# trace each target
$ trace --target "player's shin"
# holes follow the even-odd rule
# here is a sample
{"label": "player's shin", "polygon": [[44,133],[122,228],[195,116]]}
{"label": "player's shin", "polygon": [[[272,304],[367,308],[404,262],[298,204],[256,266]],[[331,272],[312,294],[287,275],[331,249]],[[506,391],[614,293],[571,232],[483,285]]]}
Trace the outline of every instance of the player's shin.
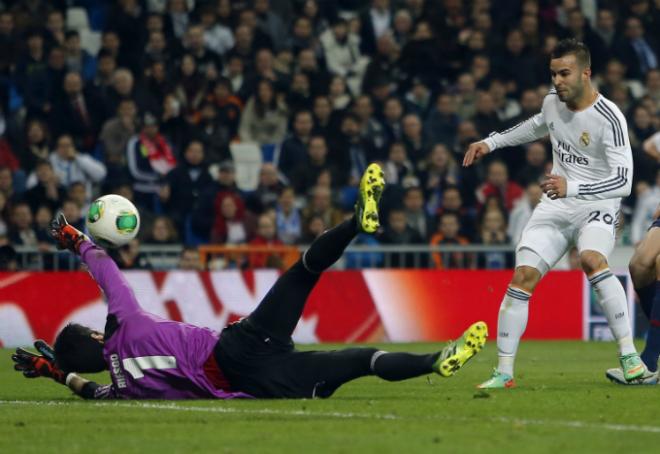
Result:
{"label": "player's shin", "polygon": [[594,273],[589,277],[589,281],[594,288],[603,311],[608,321],[609,326],[619,346],[620,354],[623,356],[636,353],[632,335],[631,327],[627,307],[627,301],[625,292],[619,280],[607,268]]}
{"label": "player's shin", "polygon": [[528,307],[531,294],[521,289],[509,286],[501,304],[498,319],[497,341],[498,353],[498,364],[497,371],[512,377],[514,372],[514,361],[520,339],[526,328],[528,317]]}

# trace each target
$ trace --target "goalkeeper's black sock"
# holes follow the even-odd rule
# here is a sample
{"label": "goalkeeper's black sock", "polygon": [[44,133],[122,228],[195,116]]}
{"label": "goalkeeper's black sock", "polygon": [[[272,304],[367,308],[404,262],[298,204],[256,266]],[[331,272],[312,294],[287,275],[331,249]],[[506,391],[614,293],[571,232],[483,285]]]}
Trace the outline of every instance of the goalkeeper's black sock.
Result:
{"label": "goalkeeper's black sock", "polygon": [[433,372],[433,365],[438,358],[440,353],[427,354],[395,353],[380,352],[373,354],[371,368],[373,373],[379,377],[389,381],[397,381],[415,377]]}
{"label": "goalkeeper's black sock", "polygon": [[351,218],[332,228],[322,234],[317,238],[314,241],[303,255],[303,264],[308,271],[319,273],[328,268],[339,259],[348,245],[358,233],[356,217],[352,216]]}

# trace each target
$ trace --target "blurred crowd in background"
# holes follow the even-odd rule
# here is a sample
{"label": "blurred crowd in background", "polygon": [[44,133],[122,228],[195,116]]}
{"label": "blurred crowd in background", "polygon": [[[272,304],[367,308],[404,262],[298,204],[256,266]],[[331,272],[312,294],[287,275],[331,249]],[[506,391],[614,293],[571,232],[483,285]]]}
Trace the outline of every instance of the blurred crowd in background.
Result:
{"label": "blurred crowd in background", "polygon": [[[357,244],[472,244],[501,245],[515,243],[541,194],[539,181],[551,167],[552,151],[547,139],[491,154],[477,166],[466,169],[460,165],[467,146],[494,131],[506,129],[538,112],[550,87],[549,55],[560,38],[576,37],[591,48],[593,79],[599,91],[617,104],[626,116],[635,163],[635,192],[623,202],[624,244],[640,240],[660,199],[659,151],[650,138],[660,127],[660,0],[196,0],[0,0],[0,256],[6,261],[15,245],[53,248],[46,232],[48,223],[60,209],[75,226],[83,230],[88,204],[98,195],[117,192],[135,202],[142,216],[141,243],[188,245],[183,254],[193,254],[199,244],[303,245],[352,214],[360,175],[370,161],[382,162],[388,185],[382,201],[381,231],[375,236],[359,236]],[[138,241],[123,250],[123,267],[142,267]],[[451,268],[454,257],[431,256],[426,266]],[[474,267],[509,267],[510,256],[493,263],[473,263]]]}

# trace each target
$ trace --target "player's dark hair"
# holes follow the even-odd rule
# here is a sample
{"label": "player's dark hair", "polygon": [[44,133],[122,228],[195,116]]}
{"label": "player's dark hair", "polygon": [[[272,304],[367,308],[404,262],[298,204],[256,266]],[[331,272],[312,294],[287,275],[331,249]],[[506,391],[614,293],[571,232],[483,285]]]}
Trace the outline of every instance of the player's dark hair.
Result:
{"label": "player's dark hair", "polygon": [[575,55],[578,64],[583,67],[591,67],[591,57],[589,49],[584,43],[573,38],[567,38],[558,42],[551,55],[552,59],[560,58],[571,54]]}
{"label": "player's dark hair", "polygon": [[107,366],[103,357],[103,344],[91,337],[94,332],[93,330],[80,324],[70,323],[57,335],[54,346],[56,362],[57,366],[65,372],[93,373],[105,370]]}

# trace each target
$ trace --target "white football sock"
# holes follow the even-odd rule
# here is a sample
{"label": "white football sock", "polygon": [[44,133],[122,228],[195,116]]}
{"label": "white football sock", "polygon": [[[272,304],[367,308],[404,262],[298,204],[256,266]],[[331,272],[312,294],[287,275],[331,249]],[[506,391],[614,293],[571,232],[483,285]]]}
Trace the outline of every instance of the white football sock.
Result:
{"label": "white football sock", "polygon": [[624,289],[617,277],[612,274],[609,268],[606,268],[589,277],[589,281],[595,290],[602,309],[608,321],[609,326],[619,346],[619,350],[621,355],[636,353],[636,349],[633,343],[631,328],[627,307],[627,301]]}
{"label": "white football sock", "polygon": [[513,369],[515,357],[520,339],[526,328],[528,317],[528,305],[531,294],[523,290],[510,286],[507,290],[500,307],[497,332],[498,362],[497,371],[513,376]]}

